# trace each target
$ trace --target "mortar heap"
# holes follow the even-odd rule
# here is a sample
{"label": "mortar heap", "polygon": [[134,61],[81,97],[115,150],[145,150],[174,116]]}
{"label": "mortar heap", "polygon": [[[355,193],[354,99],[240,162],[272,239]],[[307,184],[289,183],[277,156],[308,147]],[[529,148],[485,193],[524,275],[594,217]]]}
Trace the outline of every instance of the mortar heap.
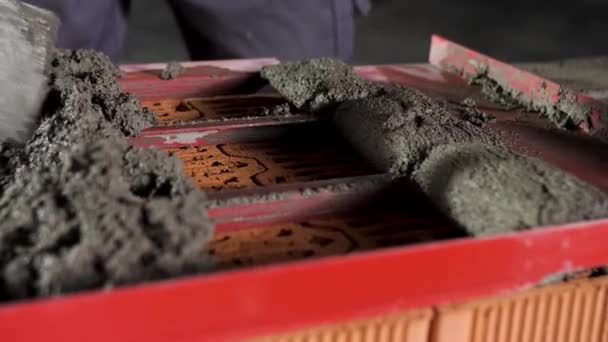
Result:
{"label": "mortar heap", "polygon": [[575,177],[539,160],[514,152],[502,138],[479,122],[476,116],[456,116],[444,104],[436,101],[415,90],[395,85],[380,87],[361,78],[347,64],[329,59],[318,59],[305,62],[297,62],[265,67],[261,75],[297,108],[316,112],[331,118],[338,129],[360,154],[379,170],[408,178],[421,189],[449,218],[475,236],[514,231],[535,227],[608,217],[608,195]]}
{"label": "mortar heap", "polygon": [[141,108],[133,96],[121,92],[116,80],[121,73],[107,58],[93,51],[69,51],[57,50],[52,53],[49,75],[50,90],[39,125],[31,139],[23,147],[4,143],[0,149],[0,285],[0,300],[53,295],[87,289],[119,285],[198,272],[207,268],[210,262],[200,252],[211,233],[211,226],[201,206],[206,196],[185,177],[180,160],[160,150],[136,148],[128,145],[125,139],[154,124],[153,114]]}

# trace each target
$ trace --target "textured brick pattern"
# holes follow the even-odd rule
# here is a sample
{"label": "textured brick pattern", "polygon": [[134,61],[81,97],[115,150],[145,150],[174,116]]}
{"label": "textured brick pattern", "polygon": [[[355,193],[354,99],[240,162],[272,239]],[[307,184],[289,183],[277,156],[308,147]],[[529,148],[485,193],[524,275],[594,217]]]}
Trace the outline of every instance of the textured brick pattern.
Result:
{"label": "textured brick pattern", "polygon": [[608,342],[608,277],[593,279],[584,279],[568,283],[554,285],[511,294],[454,305],[448,305],[425,310],[413,310],[398,314],[319,327],[276,336],[252,340],[258,342],[293,342],[297,341],[318,342],[332,341],[389,342],[579,342]]}

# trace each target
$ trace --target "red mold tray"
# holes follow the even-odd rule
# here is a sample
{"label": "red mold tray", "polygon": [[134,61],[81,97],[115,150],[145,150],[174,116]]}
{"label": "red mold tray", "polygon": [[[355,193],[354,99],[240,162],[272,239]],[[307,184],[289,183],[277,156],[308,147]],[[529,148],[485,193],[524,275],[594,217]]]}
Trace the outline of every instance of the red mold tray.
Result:
{"label": "red mold tray", "polygon": [[[157,77],[164,65],[124,66],[123,88],[132,92],[168,126],[151,128],[130,142],[139,146],[156,146],[175,153],[184,160],[186,172],[207,192],[214,205],[207,209],[216,229],[214,238],[202,252],[215,256],[217,272],[193,277],[0,306],[0,338],[7,341],[233,341],[260,338],[265,341],[339,341],[346,340],[379,341],[537,341],[561,338],[565,341],[606,341],[608,326],[605,322],[608,286],[604,277],[579,283],[536,288],[557,275],[607,264],[608,220],[579,223],[481,239],[469,237],[434,210],[418,192],[403,181],[375,171],[347,147],[324,121],[303,113],[283,118],[259,116],[258,107],[282,103],[276,94],[255,92],[263,87],[255,71],[261,66],[277,62],[271,59],[186,64],[186,74],[166,82]],[[554,139],[544,138],[534,125],[525,125],[533,134],[514,126],[510,119],[514,114],[495,107],[459,77],[425,64],[356,67],[360,74],[375,81],[401,83],[456,104],[472,96],[483,110],[492,111],[498,118],[496,128],[516,136],[513,144],[604,189],[608,188],[604,174],[606,159],[590,156],[597,145],[584,137]],[[542,322],[568,328],[541,331]],[[552,307],[555,296],[573,296]],[[578,323],[586,317],[589,329]],[[571,307],[573,314],[560,317]],[[490,296],[491,303],[477,299]]]}

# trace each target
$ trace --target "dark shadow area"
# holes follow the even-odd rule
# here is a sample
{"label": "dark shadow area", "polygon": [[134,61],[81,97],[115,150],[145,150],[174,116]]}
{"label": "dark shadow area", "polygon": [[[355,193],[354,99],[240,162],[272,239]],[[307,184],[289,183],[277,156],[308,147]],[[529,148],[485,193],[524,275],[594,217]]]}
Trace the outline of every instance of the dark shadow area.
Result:
{"label": "dark shadow area", "polygon": [[[608,22],[605,18],[608,8],[608,2],[598,0],[576,1],[509,1],[457,0],[451,1],[375,0],[368,16],[357,16],[356,32],[355,63],[421,62],[427,59],[429,38],[432,33],[438,33],[491,55],[510,61],[535,61],[608,54],[608,46],[605,42],[605,35],[608,30]],[[189,59],[175,19],[166,0],[132,0],[130,22],[126,45],[125,62],[145,62]]]}

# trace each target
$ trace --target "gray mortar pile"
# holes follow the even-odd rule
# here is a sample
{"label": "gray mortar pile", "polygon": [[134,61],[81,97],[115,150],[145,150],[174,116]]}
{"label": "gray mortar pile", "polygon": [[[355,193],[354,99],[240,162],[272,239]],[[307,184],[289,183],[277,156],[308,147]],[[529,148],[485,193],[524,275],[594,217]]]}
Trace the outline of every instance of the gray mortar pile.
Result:
{"label": "gray mortar pile", "polygon": [[38,126],[32,138],[23,146],[2,145],[0,156],[2,166],[0,176],[0,300],[11,300],[30,297],[49,296],[88,289],[102,288],[194,273],[207,269],[211,263],[200,251],[211,235],[211,226],[202,207],[206,197],[185,175],[180,160],[160,150],[136,148],[128,145],[126,139],[154,123],[153,114],[141,108],[134,97],[121,92],[116,80],[120,73],[107,58],[91,51],[53,51],[49,75],[51,90]]}
{"label": "gray mortar pile", "polygon": [[274,88],[298,109],[317,112],[347,100],[357,99],[372,96],[381,91],[380,87],[359,77],[346,63],[328,58],[320,58],[308,61],[300,62],[283,63],[276,65],[264,67],[261,72],[261,76],[269,81]]}
{"label": "gray mortar pile", "polygon": [[608,216],[608,196],[600,191],[571,175],[538,160],[520,155],[503,148],[488,145],[470,144],[459,144],[439,145],[432,149],[428,156],[419,166],[413,174],[413,179],[443,212],[470,232],[476,235],[489,235],[535,227],[602,218]]}
{"label": "gray mortar pile", "polygon": [[454,115],[442,104],[415,90],[399,86],[388,86],[383,89],[358,77],[354,71],[340,62],[323,59],[266,67],[261,74],[296,107],[314,110],[331,108],[333,122],[341,133],[359,153],[380,171],[391,172],[410,178],[450,218],[475,236],[507,232],[553,224],[558,224],[608,216],[608,196],[573,176],[533,158],[520,155],[510,150],[493,131],[479,124],[478,120],[472,120]]}
{"label": "gray mortar pile", "polygon": [[499,139],[489,131],[451,115],[446,108],[419,92],[408,88],[396,86],[379,96],[343,102],[338,108],[334,116],[334,120],[338,128],[350,143],[358,149],[377,169],[406,174],[426,158],[431,149],[437,145],[454,143],[475,142],[490,144],[500,144]]}

